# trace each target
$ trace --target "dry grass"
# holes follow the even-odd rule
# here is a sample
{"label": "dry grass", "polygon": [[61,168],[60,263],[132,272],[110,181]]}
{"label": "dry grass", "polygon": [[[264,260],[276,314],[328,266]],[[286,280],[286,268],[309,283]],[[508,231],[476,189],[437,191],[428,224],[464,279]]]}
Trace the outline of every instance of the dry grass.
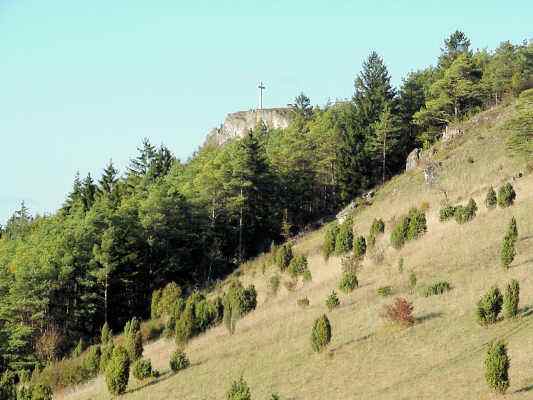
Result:
{"label": "dry grass", "polygon": [[[252,389],[253,399],[267,399],[271,392],[279,392],[286,399],[482,399],[503,398],[491,395],[484,381],[482,366],[487,343],[493,338],[506,338],[511,358],[511,386],[505,399],[529,399],[533,397],[533,367],[531,361],[533,350],[533,280],[529,279],[533,263],[533,175],[528,175],[513,183],[518,195],[516,204],[510,209],[486,211],[483,201],[488,185],[498,185],[525,168],[520,160],[509,158],[504,151],[505,132],[499,128],[509,110],[504,108],[489,115],[477,130],[467,127],[465,136],[454,146],[439,149],[438,158],[443,162],[437,187],[425,187],[421,171],[417,170],[393,179],[378,192],[373,205],[356,216],[358,232],[367,232],[374,217],[381,217],[387,223],[413,207],[428,201],[428,234],[397,252],[388,245],[389,224],[377,243],[385,249],[383,262],[378,266],[366,259],[358,275],[360,287],[349,295],[341,295],[341,306],[328,314],[332,325],[332,342],[325,354],[313,354],[310,344],[310,333],[314,319],[326,311],[324,298],[337,284],[341,271],[339,258],[331,258],[326,264],[319,253],[323,231],[312,232],[296,244],[296,252],[308,254],[313,281],[290,294],[283,286],[275,299],[265,297],[267,280],[276,270],[268,266],[263,276],[260,260],[244,267],[240,279],[256,284],[260,297],[259,309],[238,322],[236,335],[229,336],[221,326],[193,340],[186,350],[193,364],[190,368],[175,375],[168,373],[168,359],[173,344],[162,340],[146,346],[145,353],[164,375],[151,385],[139,386],[133,380],[124,399],[222,399],[232,380],[243,374]],[[493,283],[502,286],[512,278],[518,279],[521,286],[521,315],[516,321],[502,321],[488,328],[478,326],[473,315],[474,304]],[[414,305],[415,325],[404,330],[390,325],[379,317],[384,305],[393,300],[377,296],[376,288],[391,285],[395,294],[407,297]],[[439,223],[438,216],[443,189],[452,202],[475,199],[479,207],[478,216],[470,223],[459,225],[454,222]],[[517,218],[520,234],[517,257],[510,270],[504,271],[499,264],[500,243],[512,214]],[[421,284],[445,279],[452,284],[453,290],[440,296],[424,297],[409,293],[407,282],[410,271],[415,272]],[[99,379],[58,398],[73,400],[109,399],[103,380]],[[304,309],[297,306],[296,298],[309,297],[310,306]],[[405,258],[404,271],[401,275],[397,268],[399,257]],[[466,162],[472,156],[474,163]]]}

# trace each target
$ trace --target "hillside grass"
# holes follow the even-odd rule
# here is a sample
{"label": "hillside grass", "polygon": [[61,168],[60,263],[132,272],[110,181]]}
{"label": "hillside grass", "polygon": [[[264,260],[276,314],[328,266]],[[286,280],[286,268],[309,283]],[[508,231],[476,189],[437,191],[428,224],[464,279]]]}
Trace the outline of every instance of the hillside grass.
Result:
{"label": "hillside grass", "polygon": [[[465,135],[447,146],[441,143],[436,146],[436,159],[441,162],[438,182],[432,187],[425,185],[421,168],[394,178],[377,191],[373,204],[356,214],[355,225],[359,234],[367,234],[373,218],[382,218],[386,224],[385,235],[379,237],[376,244],[384,250],[384,261],[377,265],[367,257],[358,275],[359,288],[348,295],[339,293],[342,306],[328,313],[324,303],[327,295],[337,284],[341,274],[340,259],[333,257],[326,263],[320,254],[324,229],[313,232],[298,240],[294,252],[307,255],[313,281],[290,293],[282,286],[276,298],[266,297],[268,277],[279,271],[270,264],[262,274],[262,266],[269,258],[264,256],[243,266],[238,276],[245,284],[254,283],[258,291],[259,307],[237,323],[236,335],[230,336],[221,325],[192,340],[185,350],[191,361],[191,368],[175,374],[169,372],[168,360],[175,344],[163,339],[145,346],[145,354],[163,374],[157,381],[141,384],[132,378],[123,399],[223,399],[231,382],[242,374],[250,386],[254,399],[268,399],[272,392],[280,393],[283,399],[508,399],[529,399],[533,396],[533,285],[533,177],[527,170],[523,159],[510,156],[504,147],[508,134],[502,126],[512,112],[512,105],[484,112],[476,123],[465,123]],[[501,288],[513,278],[519,280],[521,289],[520,316],[514,321],[505,320],[486,328],[476,324],[474,313],[475,303],[495,283]],[[496,338],[505,338],[511,359],[510,388],[505,396],[492,395],[484,380],[483,362],[488,342]],[[413,206],[418,206],[429,202],[427,234],[397,251],[388,245],[391,223]],[[403,329],[389,324],[381,318],[383,306],[392,302],[394,296],[403,296],[413,302],[416,321],[412,328]],[[476,219],[461,226],[453,221],[441,223],[437,217],[445,192],[451,204],[464,203],[473,196],[479,207]],[[486,210],[484,200],[487,189],[510,180],[520,172],[526,175],[512,182],[518,195],[515,205],[507,209]],[[518,220],[519,236],[516,258],[508,271],[500,267],[500,244],[512,215]],[[332,326],[332,341],[327,351],[316,355],[311,349],[310,336],[314,319],[327,312]],[[101,376],[92,382],[55,396],[60,399],[79,400],[111,399]],[[439,296],[424,297],[408,289],[408,278],[411,271],[417,275],[419,286],[441,280],[451,282],[452,290]],[[377,294],[377,288],[392,285],[393,296],[384,298]],[[305,296],[309,298],[310,306],[304,309],[297,306],[296,300]],[[404,273],[398,272],[398,261],[404,257]]]}

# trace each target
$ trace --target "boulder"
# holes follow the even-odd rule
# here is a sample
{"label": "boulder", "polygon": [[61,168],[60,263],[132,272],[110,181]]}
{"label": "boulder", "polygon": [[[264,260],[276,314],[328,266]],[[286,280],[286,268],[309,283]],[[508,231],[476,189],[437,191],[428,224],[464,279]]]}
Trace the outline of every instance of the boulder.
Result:
{"label": "boulder", "polygon": [[420,159],[420,154],[421,150],[419,148],[415,148],[408,156],[406,162],[406,171],[409,171],[414,169],[418,166]]}
{"label": "boulder", "polygon": [[458,127],[454,127],[446,126],[442,133],[442,141],[445,143],[450,141],[459,136],[463,135],[464,131],[462,129]]}

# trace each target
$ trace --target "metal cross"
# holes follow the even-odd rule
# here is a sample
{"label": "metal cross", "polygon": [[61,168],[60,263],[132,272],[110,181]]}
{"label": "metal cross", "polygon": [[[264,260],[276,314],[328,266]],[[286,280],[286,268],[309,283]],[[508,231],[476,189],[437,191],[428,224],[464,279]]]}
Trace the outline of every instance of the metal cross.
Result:
{"label": "metal cross", "polygon": [[266,88],[263,83],[262,81],[261,81],[258,86],[258,87],[260,91],[260,110],[262,110],[263,106],[263,90],[267,89]]}

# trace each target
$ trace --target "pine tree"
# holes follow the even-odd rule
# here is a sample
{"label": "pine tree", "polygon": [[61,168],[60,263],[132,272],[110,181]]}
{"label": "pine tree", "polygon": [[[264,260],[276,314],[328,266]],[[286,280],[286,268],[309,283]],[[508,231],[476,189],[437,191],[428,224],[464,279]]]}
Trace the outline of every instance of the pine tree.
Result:
{"label": "pine tree", "polygon": [[447,68],[461,55],[467,54],[467,55],[471,54],[470,49],[470,39],[466,36],[464,32],[457,30],[444,40],[444,45],[441,49],[441,55],[439,58],[439,66],[442,68]]}

